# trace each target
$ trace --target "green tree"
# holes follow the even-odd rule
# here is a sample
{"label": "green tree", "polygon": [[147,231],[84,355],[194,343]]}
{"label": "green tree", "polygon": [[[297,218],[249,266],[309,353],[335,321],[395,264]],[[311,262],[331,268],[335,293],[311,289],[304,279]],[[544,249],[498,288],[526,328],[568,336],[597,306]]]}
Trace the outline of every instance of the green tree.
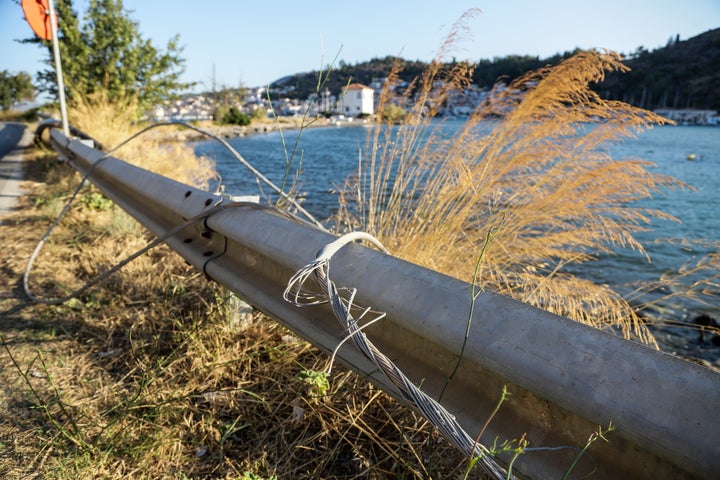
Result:
{"label": "green tree", "polygon": [[[71,100],[76,95],[86,96],[98,92],[104,92],[110,101],[125,95],[136,97],[141,108],[149,108],[191,86],[180,81],[185,61],[181,56],[182,48],[178,43],[178,35],[170,39],[165,50],[159,49],[141,35],[138,23],[131,19],[121,0],[91,0],[84,15],[82,24],[78,20],[78,16],[72,5],[72,0],[57,0],[58,22],[60,31],[58,35],[63,71],[68,96]],[[48,52],[48,64],[51,68],[38,73],[39,90],[57,95],[56,77],[51,43],[30,38],[29,42],[42,43]]]}
{"label": "green tree", "polygon": [[389,104],[383,107],[381,113],[382,119],[389,123],[394,124],[398,124],[402,122],[405,118],[407,114],[406,110],[399,106],[394,104]]}
{"label": "green tree", "polygon": [[247,114],[243,113],[234,106],[226,107],[228,106],[221,106],[216,110],[215,115],[216,120],[219,120],[221,124],[225,124],[245,126],[250,125],[252,119]]}
{"label": "green tree", "polygon": [[32,81],[31,76],[24,71],[14,75],[6,70],[0,72],[0,110],[6,111],[11,109],[21,102],[25,100],[29,101],[34,99],[35,90]]}

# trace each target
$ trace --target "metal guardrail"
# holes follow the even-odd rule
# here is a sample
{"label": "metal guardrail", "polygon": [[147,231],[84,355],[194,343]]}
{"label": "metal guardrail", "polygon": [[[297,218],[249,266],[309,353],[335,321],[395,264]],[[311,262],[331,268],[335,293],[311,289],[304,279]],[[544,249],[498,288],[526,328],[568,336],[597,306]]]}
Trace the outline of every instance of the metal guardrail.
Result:
{"label": "metal guardrail", "polygon": [[[471,435],[480,431],[506,385],[511,394],[480,439],[487,445],[495,439],[519,439],[524,433],[531,447],[583,446],[592,432],[610,422],[617,428],[608,437],[610,443],[596,442],[573,470],[570,478],[654,479],[720,478],[720,373],[496,294],[484,293],[478,296],[461,366],[447,388],[441,402]],[[308,307],[300,309],[284,301],[282,295],[289,279],[335,237],[271,209],[250,205],[231,205],[223,198],[152,173],[111,157],[94,166],[104,154],[53,130],[51,138],[55,147],[82,173],[94,168],[88,179],[157,236],[209,209],[221,209],[169,239],[167,243],[189,262],[257,308],[328,353],[333,351],[345,335],[327,307]],[[471,285],[353,243],[333,256],[332,269],[335,284],[357,288],[357,302],[388,313],[386,318],[364,330],[367,335],[423,390],[437,399],[462,347],[471,304]],[[560,479],[578,453],[578,449],[532,450],[518,457],[513,468],[534,479]],[[395,396],[395,387],[348,341],[337,354],[345,364]]]}

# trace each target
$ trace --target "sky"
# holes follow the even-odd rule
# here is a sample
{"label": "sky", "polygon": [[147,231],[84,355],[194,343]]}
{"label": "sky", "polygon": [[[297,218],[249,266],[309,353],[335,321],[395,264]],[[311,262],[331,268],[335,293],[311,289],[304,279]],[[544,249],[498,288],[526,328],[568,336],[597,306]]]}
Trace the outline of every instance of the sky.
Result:
{"label": "sky", "polygon": [[[649,50],[661,47],[678,34],[682,41],[720,26],[720,0],[433,0],[396,1],[386,0],[364,0],[353,2],[306,0],[249,1],[245,0],[124,0],[123,4],[132,19],[139,23],[141,35],[163,50],[174,35],[179,35],[186,69],[183,80],[197,83],[196,91],[210,90],[214,79],[217,87],[264,86],[286,75],[316,70],[336,60],[351,64],[389,55],[399,55],[406,59],[429,61],[435,56],[454,23],[469,9],[476,8],[481,11],[468,21],[466,33],[450,54],[458,60],[490,59],[513,54],[547,57],[577,48],[603,48],[623,53],[635,52],[640,45]],[[39,46],[15,42],[32,34],[19,5],[12,0],[0,0],[0,71],[35,73],[44,69],[44,53]],[[90,0],[73,0],[81,20]]]}

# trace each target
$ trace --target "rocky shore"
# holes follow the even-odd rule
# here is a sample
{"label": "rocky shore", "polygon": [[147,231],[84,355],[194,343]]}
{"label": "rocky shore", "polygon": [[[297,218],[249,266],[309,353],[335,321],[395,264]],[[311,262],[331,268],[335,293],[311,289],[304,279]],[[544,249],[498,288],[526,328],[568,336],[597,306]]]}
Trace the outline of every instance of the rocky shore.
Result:
{"label": "rocky shore", "polygon": [[[284,131],[311,128],[371,125],[372,119],[342,118],[313,118],[291,117],[282,117],[276,120],[270,119],[263,121],[254,121],[250,126],[226,125],[219,125],[209,121],[199,122],[193,122],[192,126],[215,136],[226,139],[273,132],[280,130]],[[198,131],[178,126],[170,129],[157,130],[154,135],[162,141],[173,142],[191,142],[207,140],[207,136]]]}

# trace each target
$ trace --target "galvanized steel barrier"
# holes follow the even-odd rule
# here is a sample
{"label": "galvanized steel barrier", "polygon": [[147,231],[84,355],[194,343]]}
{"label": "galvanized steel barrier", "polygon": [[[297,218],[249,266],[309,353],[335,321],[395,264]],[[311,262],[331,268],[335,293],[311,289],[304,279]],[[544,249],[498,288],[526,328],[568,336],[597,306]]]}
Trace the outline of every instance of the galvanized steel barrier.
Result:
{"label": "galvanized steel barrier", "polygon": [[[460,368],[446,389],[441,402],[472,436],[481,430],[506,384],[510,394],[480,440],[491,445],[494,439],[519,439],[524,433],[531,447],[578,447],[527,451],[517,459],[513,467],[532,479],[560,479],[594,430],[611,422],[617,429],[608,435],[609,443],[597,441],[572,472],[570,478],[651,479],[720,478],[720,373],[496,294],[483,293],[475,299],[474,313]],[[283,290],[294,273],[315,258],[316,253],[335,237],[272,209],[249,204],[233,205],[226,199],[152,173],[111,157],[94,166],[105,154],[53,130],[52,143],[81,174],[93,169],[88,179],[157,236],[207,210],[228,205],[169,239],[167,243],[190,263],[258,309],[330,354],[346,336],[326,306],[298,308],[283,300]],[[364,330],[373,342],[428,394],[437,398],[462,349],[471,303],[471,285],[354,243],[333,256],[333,278],[337,285],[357,288],[357,302],[388,313],[386,318]],[[339,350],[338,359],[396,397],[398,392],[349,341]]]}

